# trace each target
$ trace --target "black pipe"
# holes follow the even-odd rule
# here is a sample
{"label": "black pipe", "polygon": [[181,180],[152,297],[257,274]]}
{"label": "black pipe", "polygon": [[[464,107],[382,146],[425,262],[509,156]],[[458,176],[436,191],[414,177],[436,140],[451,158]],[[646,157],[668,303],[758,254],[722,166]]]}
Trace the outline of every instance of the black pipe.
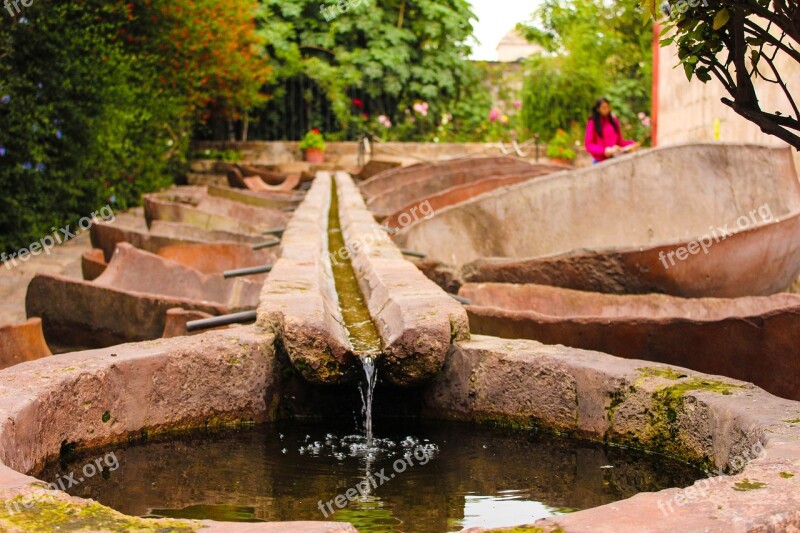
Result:
{"label": "black pipe", "polygon": [[274,247],[279,245],[280,244],[280,240],[276,240],[268,242],[253,245],[252,249],[255,251]]}
{"label": "black pipe", "polygon": [[423,253],[410,250],[404,249],[400,251],[402,252],[402,254],[422,259],[425,259],[428,255]]}
{"label": "black pipe", "polygon": [[225,271],[223,274],[224,278],[226,279],[245,276],[251,275],[262,274],[271,272],[273,265],[264,265],[262,266],[245,268]]}
{"label": "black pipe", "polygon": [[279,237],[283,235],[286,229],[287,228],[272,228],[274,229],[269,229],[262,232],[262,234],[267,235],[274,235],[277,237]]}
{"label": "black pipe", "polygon": [[192,321],[187,322],[187,331],[190,332],[196,331],[229,325],[253,322],[257,319],[257,310],[243,312],[225,315]]}
{"label": "black pipe", "polygon": [[470,305],[471,301],[470,299],[462,297],[458,295],[450,293],[448,293],[448,295],[460,303],[464,305]]}

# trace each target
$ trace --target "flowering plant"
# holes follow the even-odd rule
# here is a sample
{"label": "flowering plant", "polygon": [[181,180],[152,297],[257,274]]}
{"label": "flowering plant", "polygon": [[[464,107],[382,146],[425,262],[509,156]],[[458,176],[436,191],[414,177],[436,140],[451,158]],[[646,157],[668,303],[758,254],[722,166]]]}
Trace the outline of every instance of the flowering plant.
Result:
{"label": "flowering plant", "polygon": [[574,160],[576,156],[576,152],[571,146],[573,143],[568,133],[562,129],[559,129],[548,144],[546,155],[553,159],[558,159],[570,161]]}
{"label": "flowering plant", "polygon": [[299,147],[301,150],[316,149],[323,151],[326,149],[326,144],[324,138],[319,129],[315,128],[308,132],[300,142]]}

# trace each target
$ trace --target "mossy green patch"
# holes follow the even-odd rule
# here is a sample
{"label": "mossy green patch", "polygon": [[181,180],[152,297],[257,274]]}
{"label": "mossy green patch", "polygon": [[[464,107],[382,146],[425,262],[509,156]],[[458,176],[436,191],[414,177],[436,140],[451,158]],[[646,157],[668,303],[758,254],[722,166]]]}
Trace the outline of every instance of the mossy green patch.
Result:
{"label": "mossy green patch", "polygon": [[800,424],[800,418],[796,418],[794,419],[790,419],[782,420],[785,422],[792,424]]}
{"label": "mossy green patch", "polygon": [[[38,501],[33,493],[29,499],[21,496],[0,505],[0,530],[4,530],[3,523],[27,532],[36,533],[49,533],[53,531],[104,531],[132,533],[189,533],[199,530],[196,526],[186,522],[172,520],[156,522],[152,520],[133,517],[128,517],[96,503],[82,504],[53,500],[50,493]],[[19,507],[21,512],[13,510]],[[27,509],[22,506],[28,504]]]}
{"label": "mossy green patch", "polygon": [[748,491],[761,489],[766,487],[768,485],[766,483],[755,481],[751,481],[748,479],[743,479],[743,480],[733,485],[733,489],[737,491]]}
{"label": "mossy green patch", "polygon": [[793,477],[795,475],[787,472],[781,472],[780,471],[779,476],[785,479],[789,479]]}
{"label": "mossy green patch", "polygon": [[102,417],[101,418],[103,423],[107,423],[110,420],[111,416],[109,411],[105,411],[102,415]]}
{"label": "mossy green patch", "polygon": [[687,377],[687,375],[674,370],[673,369],[656,367],[645,367],[637,369],[642,377],[661,377],[666,379],[675,380]]}

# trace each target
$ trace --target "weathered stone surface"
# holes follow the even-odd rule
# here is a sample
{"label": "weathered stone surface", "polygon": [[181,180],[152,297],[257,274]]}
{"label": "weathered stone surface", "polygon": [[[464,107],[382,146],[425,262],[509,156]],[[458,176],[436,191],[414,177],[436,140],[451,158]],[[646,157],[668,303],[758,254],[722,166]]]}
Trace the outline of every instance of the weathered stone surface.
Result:
{"label": "weathered stone surface", "polygon": [[472,341],[453,346],[441,375],[424,391],[428,416],[529,425],[539,424],[594,438],[660,451],[730,471],[732,475],[699,480],[691,487],[641,494],[620,502],[536,522],[532,525],[546,531],[581,532],[653,531],[658,532],[691,531],[724,532],[794,531],[800,523],[800,403],[775,397],[749,384],[643,361],[622,359],[601,353],[524,341],[475,336]]}
{"label": "weathered stone surface", "polygon": [[412,385],[429,380],[440,370],[451,342],[468,339],[469,335],[468,321],[463,307],[422,274],[413,264],[405,260],[399,250],[377,225],[349,175],[340,171],[335,177],[339,196],[339,213],[345,242],[348,247],[348,254],[366,302],[383,344],[383,351],[379,363],[388,379],[398,385]]}
{"label": "weathered stone surface", "polygon": [[284,192],[277,191],[271,192],[257,192],[210,185],[206,188],[209,196],[222,198],[257,207],[263,207],[275,209],[281,209],[296,205],[304,198],[300,191]]}
{"label": "weathered stone surface", "polygon": [[554,172],[561,169],[550,165],[532,165],[524,160],[514,157],[495,157],[491,158],[469,158],[437,163],[431,163],[384,172],[363,183],[362,188],[367,200],[367,205],[377,218],[382,219],[399,210],[407,204],[452,187],[466,184],[486,178],[528,174],[541,175]]}
{"label": "weathered stone surface", "polygon": [[[274,264],[280,254],[278,247],[259,250],[253,250],[251,245],[235,243],[211,243],[209,244],[169,245],[158,250],[157,255],[166,259],[206,274],[221,274],[225,271]],[[245,278],[251,281],[262,282],[266,280],[266,275],[252,275]]]}
{"label": "weathered stone surface", "polygon": [[279,210],[245,205],[238,202],[222,198],[206,196],[196,199],[187,199],[179,193],[174,195],[170,192],[145,195],[143,200],[146,220],[149,227],[154,219],[191,225],[207,231],[219,230],[232,232],[255,233],[271,228],[285,226],[290,214]]}
{"label": "weathered stone surface", "polygon": [[[800,259],[800,189],[790,150],[720,143],[664,147],[645,151],[586,169],[559,173],[487,193],[462,204],[441,210],[434,217],[402,230],[394,239],[402,246],[427,253],[430,259],[459,267],[475,262],[464,271],[465,281],[527,282],[606,292],[663,292],[676,295],[728,297],[769,294],[783,290],[797,277]],[[705,253],[698,246],[672,265],[667,256],[715,232],[718,237]],[[741,216],[750,221],[744,229],[739,228]]]}
{"label": "weathered stone surface", "polygon": [[271,240],[255,233],[242,233],[222,231],[208,231],[192,226],[155,220],[152,224],[150,230],[135,229],[115,224],[94,224],[90,230],[92,246],[103,250],[106,261],[110,260],[118,243],[127,242],[140,249],[156,254],[161,248],[171,245],[200,244],[210,242],[248,243],[254,244]]}
{"label": "weathered stone surface", "polygon": [[[350,525],[319,522],[244,524],[183,520],[146,520],[126,516],[87,500],[44,489],[44,483],[23,474],[39,469],[46,460],[57,456],[64,441],[82,447],[99,446],[122,441],[146,431],[150,433],[271,420],[275,410],[280,372],[274,352],[272,335],[254,332],[252,327],[241,327],[220,332],[210,332],[195,337],[118,346],[111,349],[66,354],[16,366],[0,372],[0,490],[0,530],[9,532],[47,530],[49,519],[53,529],[69,530],[82,526],[81,531],[139,531],[156,533],[160,531],[216,531],[251,532],[295,531],[302,532],[356,532]],[[23,505],[32,501],[37,509],[28,511]]]}
{"label": "weathered stone surface", "polygon": [[92,281],[101,275],[105,270],[107,266],[105,259],[103,250],[98,248],[94,248],[83,253],[81,257],[81,268],[83,279],[87,281]]}
{"label": "weathered stone surface", "polygon": [[51,275],[36,275],[29,285],[26,301],[27,315],[41,317],[46,339],[56,352],[71,348],[111,346],[122,342],[132,342],[159,338],[164,331],[166,310],[176,307],[201,311],[214,315],[257,308],[260,284],[244,279],[224,280],[221,275],[207,275],[121,243],[104,273],[92,282]]}
{"label": "weathered stone surface", "polygon": [[[780,294],[767,297],[745,297],[733,299],[686,299],[662,295],[613,295],[576,291],[545,286],[489,283],[485,284],[465,284],[459,293],[472,302],[467,308],[473,333],[512,339],[532,339],[548,344],[558,344],[599,351],[619,356],[675,365],[752,382],[772,393],[789,399],[800,400],[800,382],[796,379],[800,371],[800,295]],[[759,364],[753,364],[753,356],[758,356]]]}
{"label": "weathered stone surface", "polygon": [[30,361],[50,356],[51,352],[44,338],[41,320],[37,318],[32,318],[20,324],[0,325],[0,369],[9,367],[24,361]]}
{"label": "weathered stone surface", "polygon": [[352,174],[354,180],[363,181],[368,179],[382,172],[402,167],[402,162],[395,161],[371,159],[362,167],[355,170]]}
{"label": "weathered stone surface", "polygon": [[257,325],[273,332],[282,344],[296,369],[309,381],[315,383],[339,383],[352,380],[356,374],[352,349],[340,310],[328,253],[327,229],[329,208],[331,201],[331,176],[326,174],[314,182],[304,201],[296,211],[287,226],[281,241],[281,257],[275,264],[262,290]]}

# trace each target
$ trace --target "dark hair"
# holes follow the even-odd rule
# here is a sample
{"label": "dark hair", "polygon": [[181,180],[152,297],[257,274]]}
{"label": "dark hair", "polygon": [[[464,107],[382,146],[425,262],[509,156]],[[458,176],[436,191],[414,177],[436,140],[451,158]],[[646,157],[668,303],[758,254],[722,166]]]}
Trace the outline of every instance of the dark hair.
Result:
{"label": "dark hair", "polygon": [[[610,105],[610,101],[604,97],[600,97],[595,103],[592,109],[592,118],[595,129],[599,137],[603,137],[601,121],[601,116],[599,112],[599,109],[604,102]],[[618,135],[621,131],[613,113],[609,114],[609,120]]]}

